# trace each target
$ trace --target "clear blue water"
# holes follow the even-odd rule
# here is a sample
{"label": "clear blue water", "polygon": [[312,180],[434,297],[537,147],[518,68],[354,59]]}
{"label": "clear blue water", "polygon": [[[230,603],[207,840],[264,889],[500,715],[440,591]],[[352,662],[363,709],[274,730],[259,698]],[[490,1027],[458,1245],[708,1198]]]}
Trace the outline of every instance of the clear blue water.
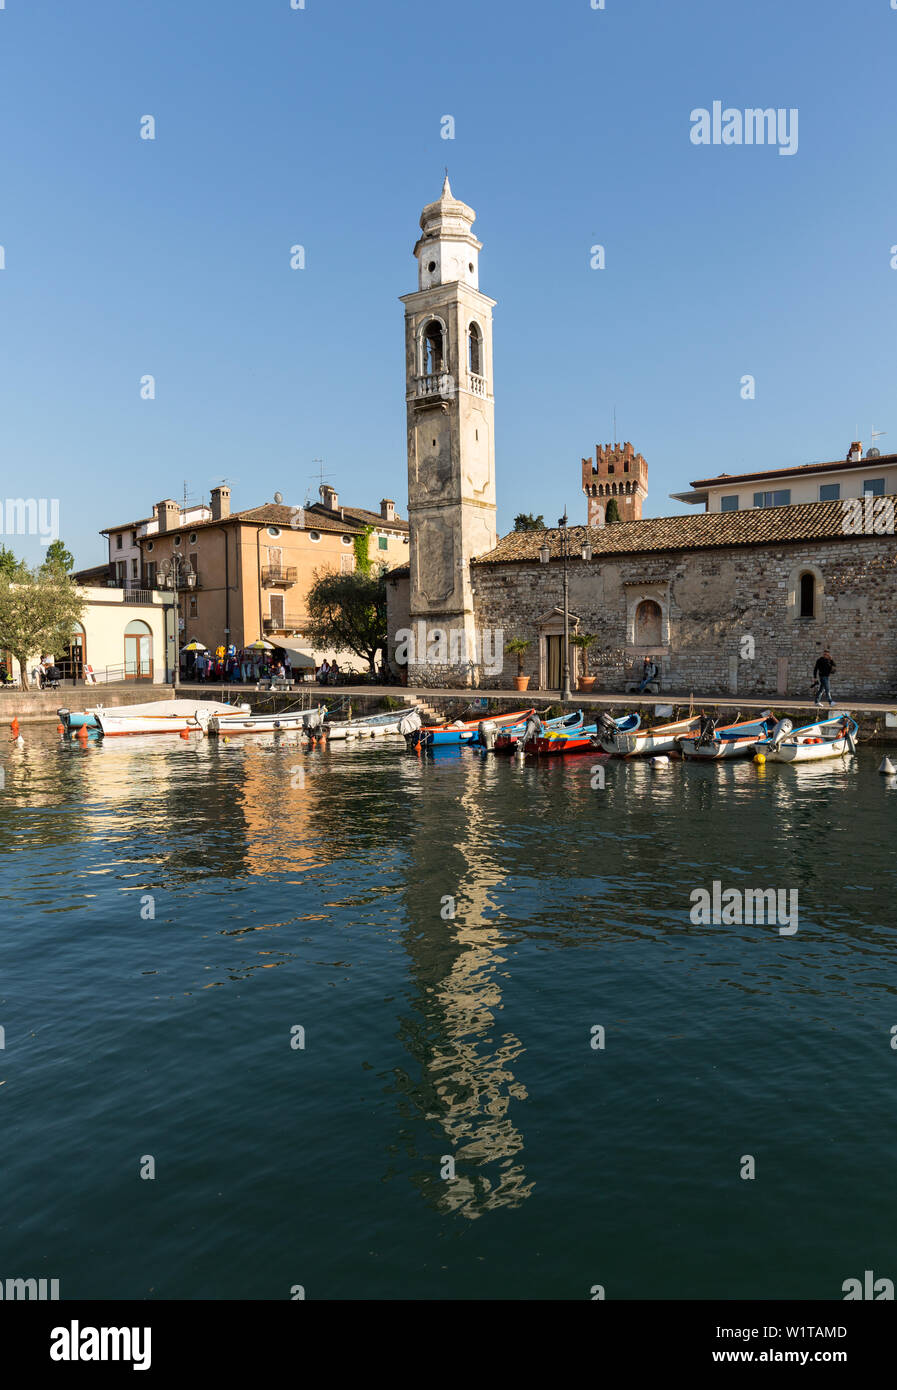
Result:
{"label": "clear blue water", "polygon": [[[25,748],[2,747],[0,1014],[6,1046],[0,1053],[0,1277],[59,1277],[62,1298],[289,1298],[296,1284],[311,1298],[587,1298],[598,1283],[609,1298],[840,1298],[842,1281],[868,1269],[895,1278],[893,1168],[897,1134],[895,870],[890,840],[897,788],[876,772],[880,751],[863,748],[855,761],[803,766],[606,764],[605,789],[592,789],[590,758],[524,768],[464,751],[419,758],[390,743],[304,752],[295,744],[134,739],[65,744],[52,731],[25,728]],[[798,889],[800,930],[789,938],[772,926],[694,926],[690,894],[717,879],[725,886]],[[607,1030],[604,1050],[590,1046],[594,1024]],[[746,1154],[755,1158],[756,1179],[739,1177]],[[144,1155],[155,1159],[155,1178],[140,1178]],[[305,1048],[290,1046],[294,1024],[305,1029]],[[455,1159],[455,1181],[443,1179],[445,1155]]]}

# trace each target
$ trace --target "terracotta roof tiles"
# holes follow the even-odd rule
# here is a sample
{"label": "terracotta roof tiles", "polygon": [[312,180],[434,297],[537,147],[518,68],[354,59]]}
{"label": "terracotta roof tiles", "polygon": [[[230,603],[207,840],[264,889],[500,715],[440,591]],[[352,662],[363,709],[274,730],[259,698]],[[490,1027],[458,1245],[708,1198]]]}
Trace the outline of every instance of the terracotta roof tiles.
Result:
{"label": "terracotta roof tiles", "polygon": [[[592,546],[594,558],[620,554],[798,543],[806,541],[853,539],[842,500],[718,513],[704,513],[613,523],[600,528],[573,526],[568,528],[570,553],[577,558],[582,545],[587,539]],[[561,558],[561,534],[556,528],[542,531],[513,532],[505,536],[492,551],[478,558],[474,564],[524,563],[538,561],[540,547],[547,543],[553,560]]]}

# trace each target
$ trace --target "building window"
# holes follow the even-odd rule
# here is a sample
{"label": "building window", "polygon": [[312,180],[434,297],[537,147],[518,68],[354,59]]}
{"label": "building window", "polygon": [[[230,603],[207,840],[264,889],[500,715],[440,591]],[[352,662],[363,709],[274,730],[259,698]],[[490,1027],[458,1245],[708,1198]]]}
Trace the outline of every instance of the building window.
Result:
{"label": "building window", "polygon": [[189,617],[194,618],[198,617],[198,601],[196,597],[192,596],[189,599]]}
{"label": "building window", "polygon": [[315,530],[308,531],[309,540],[313,542],[320,542],[321,536],[319,532]]}
{"label": "building window", "polygon": [[840,500],[840,484],[837,483],[819,485],[819,500],[823,501]]}
{"label": "building window", "polygon": [[863,479],[863,495],[883,496],[885,491],[885,482],[884,478]]}
{"label": "building window", "polygon": [[482,339],[479,326],[473,321],[469,326],[468,337],[468,367],[471,374],[479,376],[483,376],[482,365]]}
{"label": "building window", "polygon": [[145,587],[153,590],[156,586],[156,566],[155,562],[147,562],[145,566]]}
{"label": "building window", "polygon": [[196,532],[191,532],[189,536],[189,540],[190,544],[195,544],[197,539]]}
{"label": "building window", "polygon": [[116,549],[123,549],[123,536],[120,532],[116,536]]}
{"label": "building window", "polygon": [[720,511],[724,512],[737,511],[739,508],[739,495],[728,495],[721,497]]}
{"label": "building window", "polygon": [[137,534],[136,530],[131,530],[131,541],[132,545],[137,545]]}
{"label": "building window", "polygon": [[815,618],[815,604],[816,582],[813,573],[804,573],[800,575],[799,586],[799,617],[804,618]]}
{"label": "building window", "polygon": [[423,337],[423,375],[432,375],[444,371],[444,333],[440,321],[432,320],[427,323]]}
{"label": "building window", "polygon": [[753,503],[754,507],[769,507],[786,505],[790,505],[791,497],[790,489],[772,491],[762,492],[755,492]]}
{"label": "building window", "polygon": [[381,550],[388,550],[388,538],[385,536],[378,536],[378,548]]}
{"label": "building window", "polygon": [[135,558],[131,558],[131,579],[137,579],[138,575],[138,560]]}
{"label": "building window", "polygon": [[354,571],[355,559],[354,555],[344,554],[340,556],[340,573],[350,573]]}
{"label": "building window", "polygon": [[353,538],[348,535],[343,535],[341,538],[342,543],[347,546],[353,545]]}
{"label": "building window", "polygon": [[173,543],[174,547],[181,547],[181,536],[174,536]]}
{"label": "building window", "polygon": [[146,551],[152,552],[154,548],[154,543],[151,541],[147,541],[145,547]]}
{"label": "building window", "polygon": [[275,526],[269,526],[267,529],[267,533],[269,537],[276,538],[280,537],[281,533],[281,529]]}

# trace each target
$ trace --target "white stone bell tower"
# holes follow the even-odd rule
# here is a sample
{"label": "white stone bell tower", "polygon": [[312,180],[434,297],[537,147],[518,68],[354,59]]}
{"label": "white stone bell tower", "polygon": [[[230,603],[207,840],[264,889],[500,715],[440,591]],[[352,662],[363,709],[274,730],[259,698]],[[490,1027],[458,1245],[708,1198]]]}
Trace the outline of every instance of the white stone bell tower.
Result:
{"label": "white stone bell tower", "polygon": [[492,352],[492,309],[496,303],[478,291],[478,256],[482,246],[472,233],[475,211],[453,197],[447,175],[440,200],[425,206],[420,219],[422,234],[413,251],[419,262],[419,290],[401,298],[405,306],[406,389],[410,546],[410,613],[413,632],[446,633],[446,660],[440,659],[438,642],[429,644],[435,658],[422,664],[425,653],[416,649],[417,663],[408,667],[410,685],[469,684],[475,676],[469,664],[478,654],[469,568],[470,561],[496,545]]}

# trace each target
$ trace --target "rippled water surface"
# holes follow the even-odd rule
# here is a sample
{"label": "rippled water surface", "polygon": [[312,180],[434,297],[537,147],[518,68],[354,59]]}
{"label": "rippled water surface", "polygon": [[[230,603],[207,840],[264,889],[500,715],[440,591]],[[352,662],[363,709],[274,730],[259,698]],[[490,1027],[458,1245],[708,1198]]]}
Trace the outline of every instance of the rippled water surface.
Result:
{"label": "rippled water surface", "polygon": [[[893,1170],[897,1116],[894,821],[897,789],[876,771],[880,751],[806,767],[605,763],[605,788],[592,787],[591,758],[523,768],[465,750],[418,758],[392,742],[305,752],[295,743],[132,738],[68,745],[48,730],[24,729],[25,747],[2,746],[0,1020],[6,1035],[0,1058],[0,1277],[59,1277],[63,1298],[287,1298],[296,1284],[311,1298],[587,1298],[598,1283],[609,1298],[839,1298],[846,1277],[895,1273]],[[691,892],[718,880],[724,887],[797,889],[800,929],[691,924]],[[741,1179],[743,1156],[754,1156],[756,1178]],[[604,1049],[592,1046],[594,1025],[606,1029]]]}

